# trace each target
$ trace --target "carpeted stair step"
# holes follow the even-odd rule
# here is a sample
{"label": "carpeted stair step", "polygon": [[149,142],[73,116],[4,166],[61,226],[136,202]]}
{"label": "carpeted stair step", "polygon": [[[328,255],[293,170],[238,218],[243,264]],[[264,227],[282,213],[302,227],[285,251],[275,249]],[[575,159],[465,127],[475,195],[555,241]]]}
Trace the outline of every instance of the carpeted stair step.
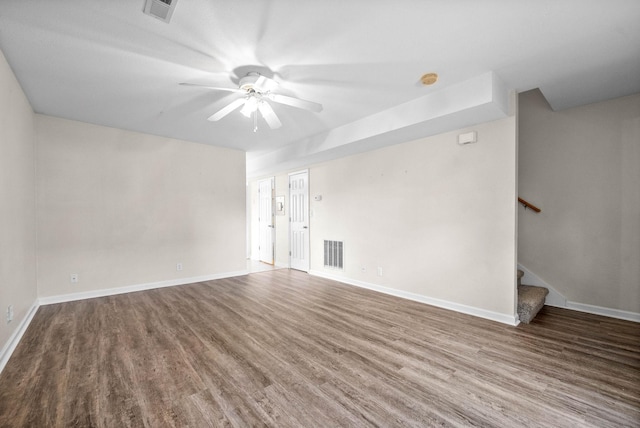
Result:
{"label": "carpeted stair step", "polygon": [[518,305],[517,310],[520,321],[527,324],[535,317],[538,312],[544,305],[545,299],[548,294],[548,289],[541,287],[520,284],[525,272],[519,269],[517,271],[518,297]]}
{"label": "carpeted stair step", "polygon": [[[520,321],[527,324],[535,317],[538,312],[544,305],[545,299],[549,292],[547,288],[527,285],[518,285],[518,301],[517,310]],[[521,282],[519,278],[517,282]]]}

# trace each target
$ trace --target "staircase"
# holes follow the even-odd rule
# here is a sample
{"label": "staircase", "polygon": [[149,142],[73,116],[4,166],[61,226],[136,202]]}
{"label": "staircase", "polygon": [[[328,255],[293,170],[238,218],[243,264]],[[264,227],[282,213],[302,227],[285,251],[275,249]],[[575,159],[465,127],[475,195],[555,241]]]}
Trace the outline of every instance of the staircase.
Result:
{"label": "staircase", "polygon": [[518,270],[518,300],[517,311],[520,321],[526,324],[530,323],[539,311],[544,305],[546,296],[549,292],[547,288],[535,286],[525,285],[521,285],[521,279],[524,274],[523,270]]}

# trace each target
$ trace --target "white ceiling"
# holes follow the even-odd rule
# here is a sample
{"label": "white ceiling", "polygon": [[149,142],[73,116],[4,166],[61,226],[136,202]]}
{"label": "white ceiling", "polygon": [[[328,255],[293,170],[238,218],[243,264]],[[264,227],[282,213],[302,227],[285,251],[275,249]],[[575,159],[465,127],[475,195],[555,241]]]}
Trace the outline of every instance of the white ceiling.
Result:
{"label": "white ceiling", "polygon": [[[169,24],[143,14],[144,0],[0,0],[0,46],[36,112],[70,119],[248,151],[249,174],[262,173],[277,166],[294,167],[298,158],[321,159],[318,154],[325,151],[335,156],[392,143],[408,138],[505,115],[502,99],[477,98],[474,106],[465,105],[463,89],[496,95],[496,89],[522,91],[539,87],[555,110],[640,92],[640,0],[455,0],[445,1],[411,0],[179,0]],[[321,103],[325,109],[319,114],[272,103],[284,126],[271,131],[262,120],[258,132],[252,132],[252,123],[237,111],[215,123],[205,119],[239,95],[177,85],[182,81],[235,88],[240,73],[253,65],[273,72],[281,93]],[[417,84],[421,74],[437,71],[441,79],[430,88]],[[422,120],[409,113],[417,109],[427,113]],[[371,125],[386,122],[386,129]]]}

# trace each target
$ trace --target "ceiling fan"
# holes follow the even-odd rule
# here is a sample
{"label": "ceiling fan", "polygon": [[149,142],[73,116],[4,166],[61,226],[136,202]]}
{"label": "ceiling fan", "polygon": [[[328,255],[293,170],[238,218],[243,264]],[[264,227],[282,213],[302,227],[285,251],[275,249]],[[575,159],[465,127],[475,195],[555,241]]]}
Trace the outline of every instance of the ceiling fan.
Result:
{"label": "ceiling fan", "polygon": [[320,112],[323,108],[321,104],[285,95],[279,94],[273,92],[278,86],[277,82],[257,72],[250,72],[239,80],[239,84],[238,88],[232,88],[216,87],[205,85],[190,83],[180,83],[180,85],[204,87],[209,89],[225,91],[237,93],[243,96],[235,100],[212,115],[207,120],[212,121],[216,121],[220,120],[237,109],[241,107],[240,113],[249,118],[253,117],[254,127],[254,132],[257,132],[257,124],[258,112],[260,113],[270,128],[275,129],[280,128],[282,124],[275,112],[269,103],[269,101],[315,112]]}

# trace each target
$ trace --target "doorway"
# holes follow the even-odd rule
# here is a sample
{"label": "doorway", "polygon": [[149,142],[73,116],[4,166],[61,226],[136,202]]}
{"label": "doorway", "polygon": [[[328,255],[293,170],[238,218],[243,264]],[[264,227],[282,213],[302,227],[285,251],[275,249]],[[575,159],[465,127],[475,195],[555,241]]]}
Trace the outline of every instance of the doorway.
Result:
{"label": "doorway", "polygon": [[262,180],[258,182],[259,204],[258,230],[259,236],[259,261],[273,265],[274,263],[274,217],[273,208],[274,186],[274,176],[268,179]]}

